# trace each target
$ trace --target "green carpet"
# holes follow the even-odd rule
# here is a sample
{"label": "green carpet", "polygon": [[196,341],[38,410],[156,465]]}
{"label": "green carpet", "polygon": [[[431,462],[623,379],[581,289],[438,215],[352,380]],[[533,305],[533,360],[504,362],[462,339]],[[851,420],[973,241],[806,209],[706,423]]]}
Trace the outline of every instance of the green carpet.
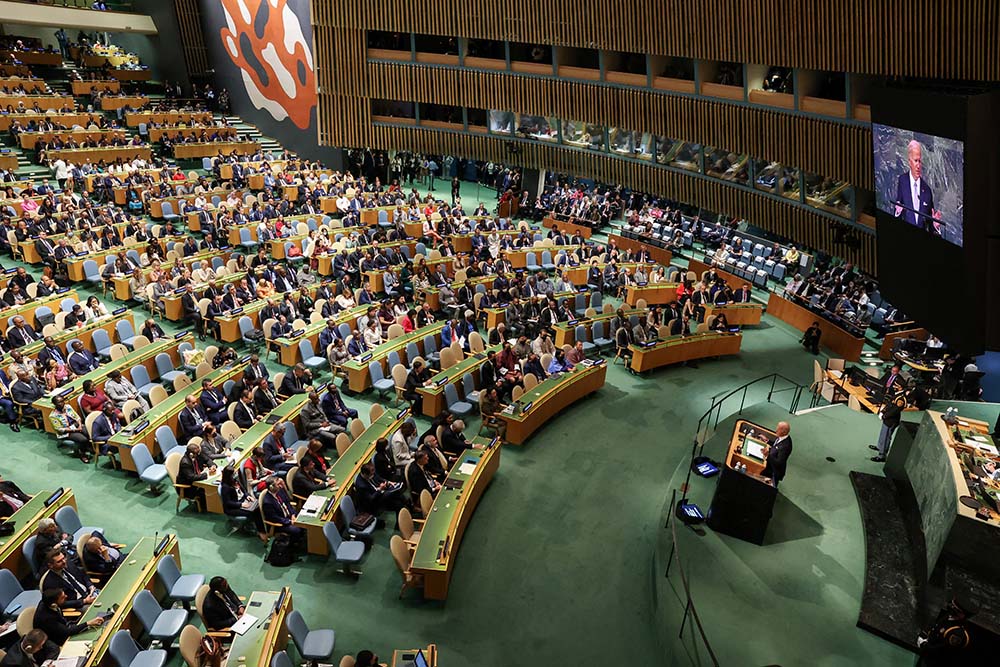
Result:
{"label": "green carpet", "polygon": [[[56,451],[54,439],[28,430],[0,442],[4,474],[30,491],[64,485],[73,487],[85,523],[103,526],[112,539],[133,544],[140,536],[169,531],[178,534],[184,571],[226,575],[239,593],[290,585],[296,606],[313,626],[337,630],[336,658],[369,647],[388,660],[393,649],[439,644],[442,666],[571,665],[610,661],[641,665],[706,664],[676,641],[680,604],[655,592],[663,573],[655,554],[665,535],[661,515],[676,469],[686,461],[698,417],[710,406],[711,396],[775,371],[806,385],[811,381],[813,357],[797,346],[798,333],[768,317],[762,327],[746,332],[740,357],[702,362],[698,368],[676,367],[636,379],[618,366],[609,369],[607,385],[594,397],[570,407],[522,447],[505,447],[499,472],[483,497],[464,537],[446,604],[424,602],[414,590],[397,600],[400,578],[387,549],[391,527],[377,532],[373,548],[361,565],[364,575],[357,581],[343,577],[334,564],[312,556],[283,570],[264,564],[261,544],[251,537],[229,534],[222,517],[175,511],[173,491],[151,498],[138,481],[121,472],[89,466]],[[701,614],[713,610],[711,641],[730,664],[910,664],[902,652],[854,628],[863,573],[860,520],[846,474],[855,461],[864,471],[871,467],[861,451],[875,432],[874,418],[850,415],[867,421],[841,433],[839,409],[824,420],[825,437],[851,441],[836,467],[813,462],[809,434],[798,431],[787,494],[830,535],[784,542],[778,549],[759,550],[708,535],[703,564],[717,564],[712,573],[695,572]],[[802,631],[761,639],[760,622]],[[815,644],[813,638],[817,627],[837,629],[832,641]],[[758,556],[772,559],[750,579],[745,568]],[[369,397],[347,401],[367,413]],[[692,547],[686,558],[702,559]]]}

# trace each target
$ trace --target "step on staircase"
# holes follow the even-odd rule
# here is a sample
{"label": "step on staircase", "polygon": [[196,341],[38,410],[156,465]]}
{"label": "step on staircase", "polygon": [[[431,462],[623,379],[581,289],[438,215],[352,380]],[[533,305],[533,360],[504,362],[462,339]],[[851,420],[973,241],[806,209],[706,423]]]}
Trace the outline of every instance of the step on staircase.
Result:
{"label": "step on staircase", "polygon": [[[254,125],[247,123],[241,118],[237,116],[224,116],[230,126],[235,127],[241,136],[245,136],[250,140],[259,142],[264,152],[280,153],[284,149],[282,145],[274,139],[263,135],[258,128]],[[213,118],[220,121],[223,117],[222,114],[214,114]]]}

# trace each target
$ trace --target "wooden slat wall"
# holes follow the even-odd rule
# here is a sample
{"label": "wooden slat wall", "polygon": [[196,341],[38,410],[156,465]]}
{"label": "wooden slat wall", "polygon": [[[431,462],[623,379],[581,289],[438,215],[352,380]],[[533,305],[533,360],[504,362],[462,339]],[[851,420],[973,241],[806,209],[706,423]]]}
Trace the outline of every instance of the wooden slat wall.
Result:
{"label": "wooden slat wall", "polygon": [[816,173],[853,183],[869,183],[873,180],[870,128],[753,107],[745,107],[699,99],[664,95],[648,91],[611,88],[584,83],[526,77],[511,74],[425,67],[407,64],[368,63],[368,89],[353,91],[369,98],[439,103],[446,99],[448,104],[471,108],[506,110],[649,132],[671,138],[714,146],[764,159],[777,161]]}
{"label": "wooden slat wall", "polygon": [[183,48],[186,68],[189,76],[203,75],[209,68],[207,50],[203,35],[198,0],[175,0],[174,5],[180,33],[180,37]]}
{"label": "wooden slat wall", "polygon": [[984,80],[1000,80],[1000,4],[994,0],[731,0],[638,0],[610,5],[604,0],[577,0],[570,7],[560,0],[366,0],[312,0],[315,24],[363,30],[372,29],[580,46],[592,48],[872,74]]}
{"label": "wooden slat wall", "polygon": [[875,245],[873,236],[856,231],[854,235],[860,242],[860,248],[851,248],[836,242],[837,225],[829,218],[752,191],[735,187],[724,182],[670,171],[650,165],[622,160],[609,155],[587,154],[553,145],[537,143],[519,144],[520,153],[512,156],[504,139],[488,136],[474,136],[417,128],[377,126],[361,145],[460,155],[589,177],[608,183],[621,183],[640,190],[656,193],[716,212],[747,219],[758,226],[813,248],[819,248],[850,260],[870,273],[875,271]]}

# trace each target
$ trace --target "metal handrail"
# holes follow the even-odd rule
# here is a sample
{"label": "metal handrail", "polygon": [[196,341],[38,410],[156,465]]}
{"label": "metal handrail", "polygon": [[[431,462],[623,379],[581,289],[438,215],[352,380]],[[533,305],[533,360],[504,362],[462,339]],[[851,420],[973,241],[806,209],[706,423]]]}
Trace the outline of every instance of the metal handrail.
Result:
{"label": "metal handrail", "polygon": [[[802,394],[807,388],[788,378],[778,373],[768,375],[757,378],[726,392],[722,392],[712,397],[712,405],[699,419],[697,429],[693,440],[691,456],[685,481],[682,490],[683,496],[682,500],[686,502],[691,472],[691,463],[700,452],[722,418],[722,408],[730,398],[740,394],[740,409],[734,414],[741,414],[744,408],[748,390],[759,383],[770,381],[770,387],[767,394],[767,402],[772,402],[774,395],[791,391],[792,393],[788,411],[792,414],[797,411]],[[788,385],[778,387],[779,379]]]}
{"label": "metal handrail", "polygon": [[671,549],[664,578],[669,578],[671,566],[676,559],[685,596],[685,609],[679,631],[678,638],[682,638],[687,620],[690,615],[712,662],[715,667],[719,667],[720,664],[711,646],[697,612],[691,592],[689,583],[681,562],[680,552],[677,539],[675,510],[676,506],[676,490],[673,490],[670,505],[671,509],[668,518],[667,527],[671,533]]}

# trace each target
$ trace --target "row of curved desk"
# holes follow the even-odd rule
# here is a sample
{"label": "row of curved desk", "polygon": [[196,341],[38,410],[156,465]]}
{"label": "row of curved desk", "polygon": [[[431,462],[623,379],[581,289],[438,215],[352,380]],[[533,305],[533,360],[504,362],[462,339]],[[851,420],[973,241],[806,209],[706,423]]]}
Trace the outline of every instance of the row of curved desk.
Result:
{"label": "row of curved desk", "polygon": [[544,380],[530,390],[526,392],[504,412],[499,413],[498,417],[506,423],[506,432],[505,439],[512,444],[524,444],[536,430],[540,428],[562,410],[579,400],[595,392],[605,384],[608,364],[602,359],[596,362],[583,362],[571,371]]}
{"label": "row of curved desk", "polygon": [[634,344],[630,346],[632,357],[630,363],[632,370],[640,373],[664,366],[707,358],[739,354],[743,335],[739,333],[726,333],[708,332],[684,337],[673,336],[643,345]]}
{"label": "row of curved desk", "polygon": [[12,527],[13,533],[0,538],[0,569],[8,569],[20,580],[29,574],[31,567],[23,553],[23,545],[35,532],[39,521],[44,518],[54,518],[55,513],[62,507],[69,506],[76,509],[76,501],[72,490],[68,488],[40,491],[6,519],[5,523]]}

